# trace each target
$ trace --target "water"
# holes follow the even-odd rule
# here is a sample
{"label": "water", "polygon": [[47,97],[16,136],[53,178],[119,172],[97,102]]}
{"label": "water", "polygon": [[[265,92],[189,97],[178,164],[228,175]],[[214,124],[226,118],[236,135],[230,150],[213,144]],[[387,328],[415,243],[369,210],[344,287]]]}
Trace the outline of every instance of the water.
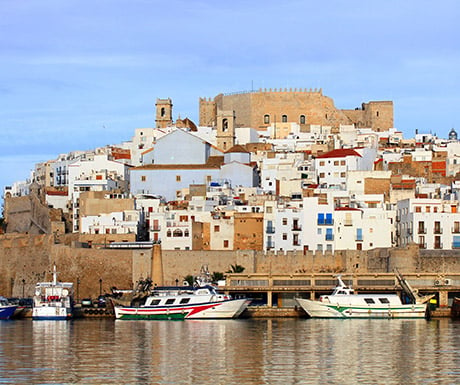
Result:
{"label": "water", "polygon": [[43,321],[21,320],[0,322],[0,384],[277,384],[460,384],[460,323],[449,319],[431,320],[335,320],[295,319],[171,321],[116,321],[108,319],[83,319],[71,321]]}

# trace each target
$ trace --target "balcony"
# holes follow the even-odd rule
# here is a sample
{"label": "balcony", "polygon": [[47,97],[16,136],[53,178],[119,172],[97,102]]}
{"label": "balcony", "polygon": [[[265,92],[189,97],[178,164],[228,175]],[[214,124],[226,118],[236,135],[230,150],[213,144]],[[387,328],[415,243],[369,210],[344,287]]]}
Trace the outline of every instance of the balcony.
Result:
{"label": "balcony", "polygon": [[435,249],[443,249],[443,244],[441,243],[435,243],[434,248]]}
{"label": "balcony", "polygon": [[333,241],[334,239],[334,235],[332,234],[326,234],[325,236],[325,240],[328,241]]}
{"label": "balcony", "polygon": [[274,234],[275,232],[275,227],[271,226],[267,226],[266,229],[266,233],[269,234]]}
{"label": "balcony", "polygon": [[275,244],[272,240],[271,242],[267,242],[266,244],[266,248],[267,250],[269,249],[273,249],[275,246]]}
{"label": "balcony", "polygon": [[301,231],[302,229],[300,225],[295,225],[292,227],[292,231]]}
{"label": "balcony", "polygon": [[358,242],[362,242],[363,241],[363,237],[361,236],[356,236],[356,239],[354,239]]}
{"label": "balcony", "polygon": [[317,225],[324,226],[330,226],[334,224],[334,220],[332,219],[326,219],[322,220],[318,219],[317,224]]}
{"label": "balcony", "polygon": [[456,234],[460,233],[460,227],[453,227],[452,229],[452,233]]}
{"label": "balcony", "polygon": [[419,243],[418,245],[420,249],[426,249],[427,247],[426,243]]}
{"label": "balcony", "polygon": [[460,249],[460,242],[453,242],[452,245],[452,249]]}
{"label": "balcony", "polygon": [[442,228],[435,228],[434,230],[434,234],[441,234],[443,233]]}
{"label": "balcony", "polygon": [[161,229],[160,225],[154,225],[156,226],[152,226],[151,230],[154,231],[160,231]]}
{"label": "balcony", "polygon": [[426,228],[418,228],[418,234],[426,234]]}

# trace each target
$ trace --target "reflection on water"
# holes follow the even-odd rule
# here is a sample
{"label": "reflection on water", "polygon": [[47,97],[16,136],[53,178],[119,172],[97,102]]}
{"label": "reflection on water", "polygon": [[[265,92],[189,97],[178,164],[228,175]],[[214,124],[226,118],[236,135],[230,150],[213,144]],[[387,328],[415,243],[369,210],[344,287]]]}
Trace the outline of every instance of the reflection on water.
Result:
{"label": "reflection on water", "polygon": [[0,322],[0,383],[15,383],[156,384],[347,384],[361,383],[382,384],[418,384],[422,383],[445,384],[460,383],[460,323],[447,319],[427,321],[423,320],[321,320],[305,319],[213,320],[173,322],[163,321],[115,321],[106,319],[105,320],[43,321],[20,320]]}

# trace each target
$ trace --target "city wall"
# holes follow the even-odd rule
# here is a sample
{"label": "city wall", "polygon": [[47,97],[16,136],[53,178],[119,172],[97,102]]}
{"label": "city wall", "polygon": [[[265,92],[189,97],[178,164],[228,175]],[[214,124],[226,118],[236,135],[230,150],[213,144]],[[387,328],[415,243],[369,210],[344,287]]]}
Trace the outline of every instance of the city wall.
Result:
{"label": "city wall", "polygon": [[[350,250],[327,254],[308,252],[267,253],[249,250],[243,251],[205,251],[161,250],[158,244],[156,255],[152,249],[132,249],[82,248],[79,242],[63,242],[56,245],[54,235],[7,234],[0,237],[0,295],[9,296],[33,296],[35,282],[51,280],[52,264],[56,263],[59,281],[73,282],[77,298],[94,297],[102,293],[110,292],[111,287],[127,289],[132,287],[139,278],[153,277],[157,284],[171,285],[182,282],[185,276],[198,274],[202,266],[206,265],[211,273],[228,271],[232,265],[240,265],[245,268],[244,273],[292,274],[327,273],[379,273],[392,272],[395,267],[403,273],[460,273],[460,253],[455,251],[420,251],[415,243],[406,248],[384,249],[376,249],[368,251],[356,251]],[[158,279],[158,266],[161,266],[163,282]],[[154,255],[162,257],[154,263]]]}

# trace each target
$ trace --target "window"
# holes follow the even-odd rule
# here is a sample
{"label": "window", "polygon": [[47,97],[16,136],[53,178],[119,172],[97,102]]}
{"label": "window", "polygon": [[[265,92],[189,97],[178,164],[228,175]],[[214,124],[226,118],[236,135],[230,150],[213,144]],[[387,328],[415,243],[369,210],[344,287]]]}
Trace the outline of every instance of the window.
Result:
{"label": "window", "polygon": [[156,300],[152,300],[150,304],[150,306],[157,306],[160,302],[160,300],[158,299],[154,299]]}
{"label": "window", "polygon": [[285,225],[287,225],[287,218],[283,218],[282,220],[282,224]]}
{"label": "window", "polygon": [[366,298],[364,299],[367,304],[375,304],[375,301],[371,298]]}
{"label": "window", "polygon": [[325,173],[323,172],[319,174],[320,179],[321,178],[325,178]]}
{"label": "window", "polygon": [[287,240],[287,233],[283,233],[282,235],[282,239],[285,240]]}
{"label": "window", "polygon": [[390,303],[388,299],[386,298],[379,298],[379,301],[383,304],[388,304]]}
{"label": "window", "polygon": [[325,240],[328,241],[332,241],[333,239],[333,230],[332,228],[328,228],[326,229],[326,233]]}
{"label": "window", "polygon": [[305,124],[306,122],[306,120],[305,115],[300,115],[300,119],[299,120],[300,124]]}
{"label": "window", "polygon": [[222,129],[223,131],[227,131],[228,129],[228,119],[224,118],[226,119],[223,119],[222,124]]}
{"label": "window", "polygon": [[178,229],[175,229],[173,232],[173,237],[182,237],[183,235],[183,234],[182,230]]}
{"label": "window", "polygon": [[223,242],[223,246],[224,248],[228,248],[229,246],[229,241],[228,240],[224,240]]}
{"label": "window", "polygon": [[272,207],[270,206],[266,208],[266,213],[272,213]]}
{"label": "window", "polygon": [[337,160],[334,161],[334,166],[339,166],[339,161]]}
{"label": "window", "polygon": [[186,304],[190,302],[190,298],[182,298],[180,302],[180,304]]}
{"label": "window", "polygon": [[430,206],[426,206],[426,210],[424,210],[428,213],[431,211],[431,207]]}
{"label": "window", "polygon": [[282,115],[282,122],[284,123],[288,121],[287,115]]}
{"label": "window", "polygon": [[214,232],[219,232],[220,230],[220,226],[219,225],[215,225],[214,228]]}
{"label": "window", "polygon": [[264,124],[269,124],[270,122],[270,117],[267,113],[265,116],[264,114]]}
{"label": "window", "polygon": [[415,208],[415,212],[420,213],[421,211],[421,207],[420,206],[416,206]]}
{"label": "window", "polygon": [[319,164],[320,166],[324,166],[325,165],[325,161],[320,161]]}
{"label": "window", "polygon": [[161,110],[160,114],[162,118],[163,117],[164,117],[166,113],[166,111],[164,107],[162,107]]}
{"label": "window", "polygon": [[146,176],[141,176],[141,181],[144,182],[146,181]]}
{"label": "window", "polygon": [[175,302],[175,298],[169,298],[171,299],[167,299],[165,303],[166,305],[173,304]]}
{"label": "window", "polygon": [[346,161],[345,160],[341,160],[340,164],[343,166],[346,165]]}
{"label": "window", "polygon": [[331,225],[333,224],[332,213],[326,213],[326,219],[325,224],[327,225]]}
{"label": "window", "polygon": [[181,182],[181,176],[180,175],[176,175],[176,182]]}
{"label": "window", "polygon": [[325,224],[325,222],[324,213],[318,213],[317,218],[317,224],[320,225]]}
{"label": "window", "polygon": [[361,241],[363,240],[362,229],[363,228],[357,228],[356,231],[356,239],[357,241]]}

